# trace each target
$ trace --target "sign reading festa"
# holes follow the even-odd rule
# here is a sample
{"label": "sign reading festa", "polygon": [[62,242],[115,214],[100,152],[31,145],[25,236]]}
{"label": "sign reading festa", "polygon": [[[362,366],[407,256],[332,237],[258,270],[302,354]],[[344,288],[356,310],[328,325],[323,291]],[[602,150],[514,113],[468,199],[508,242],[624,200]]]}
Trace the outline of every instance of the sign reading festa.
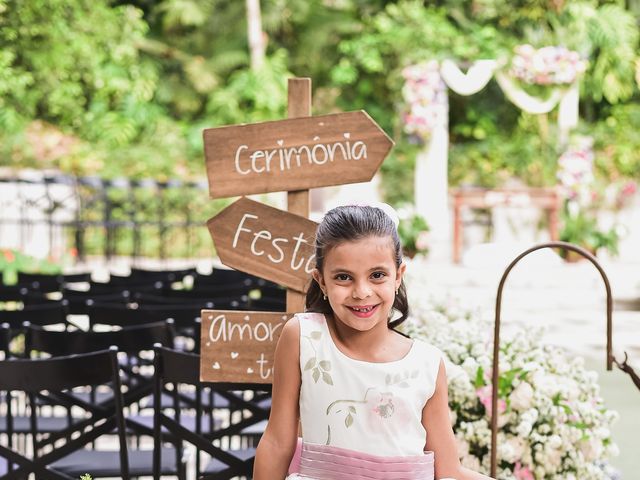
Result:
{"label": "sign reading festa", "polygon": [[293,315],[283,313],[202,310],[201,360],[200,373],[201,380],[223,382],[272,383],[274,349],[285,322]]}
{"label": "sign reading festa", "polygon": [[217,198],[268,192],[300,190],[318,187],[362,182],[371,180],[394,143],[379,126],[363,111],[318,116],[304,117],[246,125],[213,128],[204,130],[204,148],[211,198]]}
{"label": "sign reading festa", "polygon": [[311,272],[315,266],[314,240],[317,224],[310,220],[245,198],[241,198],[212,218],[207,223],[221,261],[226,265],[275,282],[301,292],[307,288]]}

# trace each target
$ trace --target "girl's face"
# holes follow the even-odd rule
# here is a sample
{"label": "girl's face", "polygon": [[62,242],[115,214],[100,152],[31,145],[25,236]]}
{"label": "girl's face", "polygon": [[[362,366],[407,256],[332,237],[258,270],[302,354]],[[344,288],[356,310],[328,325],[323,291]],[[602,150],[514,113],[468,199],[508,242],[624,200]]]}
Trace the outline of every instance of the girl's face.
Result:
{"label": "girl's face", "polygon": [[404,263],[397,269],[395,262],[394,253],[391,240],[386,237],[369,236],[360,240],[344,242],[331,249],[325,254],[323,272],[315,270],[313,276],[327,296],[335,318],[347,326],[359,331],[368,331],[376,327],[386,327],[395,298],[396,291],[399,287],[406,267]]}

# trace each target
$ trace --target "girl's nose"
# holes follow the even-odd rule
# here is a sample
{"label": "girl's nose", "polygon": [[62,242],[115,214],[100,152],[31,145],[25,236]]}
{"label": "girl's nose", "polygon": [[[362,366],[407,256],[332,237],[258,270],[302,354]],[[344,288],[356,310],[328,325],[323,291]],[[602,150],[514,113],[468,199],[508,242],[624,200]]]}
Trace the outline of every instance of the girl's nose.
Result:
{"label": "girl's nose", "polygon": [[352,298],[357,299],[363,299],[368,297],[372,295],[371,289],[366,282],[360,282],[355,284],[352,292]]}

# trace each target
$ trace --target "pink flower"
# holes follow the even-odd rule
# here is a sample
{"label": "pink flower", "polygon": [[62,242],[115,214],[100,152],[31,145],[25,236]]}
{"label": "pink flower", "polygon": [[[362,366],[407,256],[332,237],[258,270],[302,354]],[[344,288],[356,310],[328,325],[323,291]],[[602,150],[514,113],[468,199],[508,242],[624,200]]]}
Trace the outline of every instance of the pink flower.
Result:
{"label": "pink flower", "polygon": [[8,250],[4,250],[3,254],[7,262],[12,262],[15,260],[15,256],[13,252],[12,251],[7,249]]}
{"label": "pink flower", "polygon": [[633,181],[630,181],[626,182],[621,191],[622,195],[625,196],[630,196],[635,194],[637,190],[637,184]]}
{"label": "pink flower", "polygon": [[[492,388],[489,384],[476,390],[476,394],[477,394],[480,401],[485,408],[486,412],[490,417],[492,414]],[[498,401],[498,414],[503,413],[506,409],[506,401],[499,398]]]}
{"label": "pink flower", "polygon": [[530,469],[526,467],[523,467],[520,462],[516,462],[514,471],[514,475],[517,480],[535,480],[533,475]]}

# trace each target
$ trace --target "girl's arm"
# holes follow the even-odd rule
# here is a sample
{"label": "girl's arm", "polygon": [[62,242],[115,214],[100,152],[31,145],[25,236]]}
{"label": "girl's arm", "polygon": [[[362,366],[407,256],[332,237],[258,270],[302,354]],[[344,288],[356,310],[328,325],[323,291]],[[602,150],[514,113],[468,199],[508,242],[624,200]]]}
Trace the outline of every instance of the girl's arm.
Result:
{"label": "girl's arm", "polygon": [[272,395],[272,405],[268,424],[257,448],[253,476],[254,480],[281,480],[286,477],[288,468],[296,447],[298,430],[299,408],[299,395],[301,383],[301,377],[299,363],[299,323],[296,317],[287,322],[284,326],[275,351],[273,386]]}
{"label": "girl's arm", "polygon": [[427,439],[425,450],[434,451],[435,465],[435,479],[441,479],[449,478],[457,480],[487,480],[491,478],[461,466],[458,455],[455,437],[451,425],[448,401],[448,387],[444,362],[441,360],[437,378],[435,392],[423,409],[422,422],[427,432]]}

